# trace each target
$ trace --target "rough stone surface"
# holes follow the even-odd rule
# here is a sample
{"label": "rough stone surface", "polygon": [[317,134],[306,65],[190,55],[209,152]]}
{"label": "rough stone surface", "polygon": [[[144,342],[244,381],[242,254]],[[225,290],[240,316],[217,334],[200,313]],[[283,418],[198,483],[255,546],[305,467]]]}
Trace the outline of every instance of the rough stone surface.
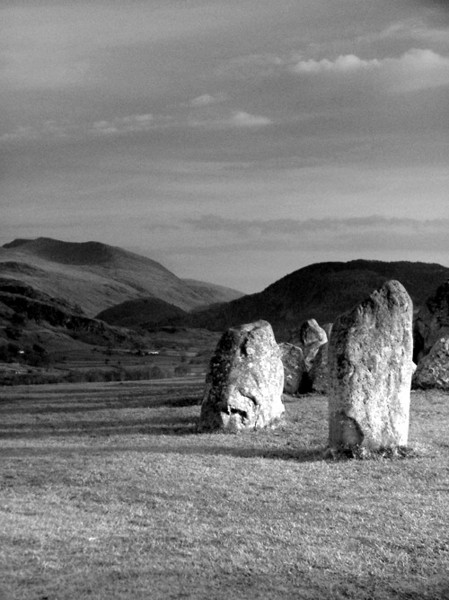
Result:
{"label": "rough stone surface", "polygon": [[411,298],[399,281],[389,281],[358,306],[338,318],[333,327],[329,345],[329,446],[333,450],[364,448],[371,451],[407,445],[408,437],[410,394],[412,370],[412,320],[413,310]]}
{"label": "rough stone surface", "polygon": [[444,390],[449,390],[449,337],[438,339],[432,348],[429,354],[422,358],[414,373],[412,382],[414,388],[420,388],[425,389],[436,388]]}
{"label": "rough stone surface", "polygon": [[[329,387],[329,378],[328,357],[329,345],[328,342],[320,346],[311,366],[309,373],[310,391],[322,394],[327,394]],[[322,326],[325,332],[329,341],[333,325],[332,323],[328,323]]]}
{"label": "rough stone surface", "polygon": [[281,358],[284,369],[284,393],[292,395],[301,391],[301,387],[304,374],[306,370],[303,352],[300,347],[289,343],[280,343],[279,347],[281,354]]}
{"label": "rough stone surface", "polygon": [[315,319],[310,319],[301,324],[300,328],[292,332],[290,342],[301,347],[303,351],[307,371],[311,368],[315,357],[321,345],[327,342],[328,338],[323,328],[319,325]]}
{"label": "rough stone surface", "polygon": [[319,347],[318,351],[315,357],[309,373],[309,379],[311,391],[322,394],[327,394],[329,387],[328,351],[330,345],[326,343]]}
{"label": "rough stone surface", "polygon": [[325,331],[328,341],[330,338],[331,332],[333,327],[333,323],[326,323],[322,325],[322,329]]}
{"label": "rough stone surface", "polygon": [[282,415],[285,409],[282,400],[282,394],[284,383],[284,371],[279,349],[270,324],[263,320],[229,329],[222,337],[211,360],[202,403],[199,425],[199,431],[212,431],[217,430],[235,432],[242,430],[260,429],[275,424]]}
{"label": "rough stone surface", "polygon": [[449,337],[449,280],[437,288],[435,294],[426,301],[426,305],[420,310],[415,321],[414,328],[414,361],[419,364],[422,358],[428,354],[438,340],[443,337]]}

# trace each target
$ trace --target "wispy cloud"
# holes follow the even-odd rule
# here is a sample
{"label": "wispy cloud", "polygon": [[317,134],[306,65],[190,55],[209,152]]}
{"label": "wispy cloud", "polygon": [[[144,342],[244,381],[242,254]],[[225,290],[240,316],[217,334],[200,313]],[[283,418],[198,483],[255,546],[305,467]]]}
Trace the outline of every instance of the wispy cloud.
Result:
{"label": "wispy cloud", "polygon": [[301,60],[291,69],[297,73],[310,73],[343,72],[341,73],[356,71],[361,69],[365,69],[379,67],[380,61],[376,59],[367,60],[363,60],[352,54],[347,55],[342,55],[338,57],[333,61],[325,58],[320,60],[309,59],[307,60]]}
{"label": "wispy cloud", "polygon": [[204,94],[190,100],[188,104],[190,107],[197,108],[208,106],[222,102],[225,98],[225,94],[214,95],[208,94]]}
{"label": "wispy cloud", "polygon": [[259,127],[269,125],[272,123],[271,119],[260,115],[255,115],[242,111],[234,112],[228,122],[230,126],[241,127]]}
{"label": "wispy cloud", "polygon": [[77,139],[87,136],[103,137],[144,132],[159,128],[179,128],[187,127],[193,128],[200,127],[208,129],[245,128],[258,128],[272,124],[272,120],[262,115],[256,115],[243,111],[235,111],[230,115],[225,116],[215,115],[208,115],[202,118],[192,118],[188,116],[179,116],[175,118],[168,115],[138,114],[115,118],[98,120],[90,123],[73,123],[66,121],[59,122],[52,119],[36,125],[20,126],[13,130],[0,135],[0,143],[43,140]]}
{"label": "wispy cloud", "polygon": [[91,132],[102,135],[106,135],[118,133],[123,133],[143,131],[148,131],[154,123],[154,115],[147,113],[149,114],[133,115],[117,118],[109,121],[103,120],[94,122],[90,128]]}
{"label": "wispy cloud", "polygon": [[252,114],[245,111],[237,111],[237,110],[225,116],[218,114],[212,116],[208,115],[203,118],[189,118],[187,123],[190,127],[217,130],[226,129],[255,129],[265,127],[274,123],[269,117],[261,115]]}
{"label": "wispy cloud", "polygon": [[389,57],[381,59],[362,59],[353,54],[341,55],[333,60],[325,58],[318,60],[313,59],[301,60],[291,67],[292,72],[302,75],[339,74],[349,74],[363,71],[374,73],[386,85],[395,91],[408,91],[431,88],[449,84],[449,57],[443,56],[430,49],[412,48],[398,57],[393,58]]}
{"label": "wispy cloud", "polygon": [[211,238],[217,246],[264,250],[271,251],[275,248],[282,249],[313,249],[364,250],[413,249],[417,251],[441,247],[447,234],[449,219],[422,220],[407,218],[393,218],[377,215],[372,215],[364,217],[309,219],[304,220],[286,219],[260,220],[242,220],[206,215],[201,218],[185,220],[188,225],[205,234],[212,234]]}
{"label": "wispy cloud", "polygon": [[106,136],[117,135],[135,132],[142,132],[147,131],[152,127],[160,125],[163,119],[155,119],[151,113],[143,114],[130,115],[109,120],[100,120],[89,123],[73,123],[66,121],[49,120],[37,125],[29,126],[21,126],[0,136],[0,142],[13,142],[43,140],[54,139],[52,140],[78,138],[83,135]]}

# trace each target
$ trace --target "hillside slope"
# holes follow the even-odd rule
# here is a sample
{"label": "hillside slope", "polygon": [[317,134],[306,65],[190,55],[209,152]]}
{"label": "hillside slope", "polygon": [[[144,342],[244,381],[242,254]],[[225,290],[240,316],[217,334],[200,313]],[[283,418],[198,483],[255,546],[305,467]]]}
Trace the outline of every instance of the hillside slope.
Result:
{"label": "hillside slope", "polygon": [[188,314],[180,308],[156,298],[142,298],[144,299],[129,300],[100,312],[96,318],[113,325],[130,328],[138,328],[145,325],[149,327],[165,320],[184,317]]}
{"label": "hillside slope", "polygon": [[243,293],[232,288],[210,283],[191,279],[182,279],[188,286],[202,297],[204,305],[227,302],[243,297]]}
{"label": "hillside slope", "polygon": [[[209,284],[203,283],[203,289],[199,291],[198,286],[190,285],[153,260],[122,249],[97,242],[72,243],[46,238],[40,238],[33,240],[18,239],[0,248],[0,276],[21,281],[50,296],[64,299],[78,305],[87,315],[92,316],[107,308],[128,300],[152,296],[186,310],[190,310],[210,303],[206,291]],[[210,292],[214,302],[227,300],[229,296],[218,291],[217,286],[212,285]]]}
{"label": "hillside slope", "polygon": [[391,262],[356,260],[349,262],[333,262],[313,264],[289,274],[259,293],[242,297],[234,301],[190,314],[185,319],[172,321],[175,323],[221,331],[233,325],[260,319],[266,319],[272,324],[278,340],[288,340],[291,332],[305,320],[315,318],[320,323],[333,322],[338,315],[344,312],[365,298],[389,279],[397,279],[405,286],[413,300],[416,312],[439,285],[449,277],[449,268],[440,265],[415,262]]}
{"label": "hillside slope", "polygon": [[26,347],[30,348],[38,342],[44,352],[76,346],[75,339],[85,344],[107,344],[132,345],[139,338],[136,334],[126,329],[110,326],[104,322],[87,317],[78,308],[63,299],[54,298],[22,282],[7,278],[0,278],[0,355],[4,361],[6,346],[14,346],[16,352]]}

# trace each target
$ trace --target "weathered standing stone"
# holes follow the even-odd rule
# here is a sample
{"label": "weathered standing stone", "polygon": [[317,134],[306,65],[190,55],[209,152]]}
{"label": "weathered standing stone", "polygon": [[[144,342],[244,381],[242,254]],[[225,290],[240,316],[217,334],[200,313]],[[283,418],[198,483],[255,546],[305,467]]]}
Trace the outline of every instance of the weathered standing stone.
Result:
{"label": "weathered standing stone", "polygon": [[302,325],[299,332],[299,338],[300,344],[303,350],[305,362],[307,370],[310,370],[320,347],[328,341],[326,333],[320,326],[315,319],[310,319],[305,322]]}
{"label": "weathered standing stone", "polygon": [[412,369],[412,301],[404,287],[397,281],[389,281],[358,306],[338,318],[333,327],[329,345],[329,446],[333,450],[365,448],[369,451],[406,445],[408,437],[410,393]]}
{"label": "weathered standing stone", "polygon": [[434,388],[445,390],[449,390],[449,338],[441,338],[435,343],[430,352],[419,362],[412,379],[413,387],[425,389]]}
{"label": "weathered standing stone", "polygon": [[[327,342],[320,346],[311,366],[309,373],[309,378],[311,391],[322,394],[326,394],[328,390],[329,376],[328,361],[329,343]],[[332,329],[332,323],[328,323],[322,326],[329,340]]]}
{"label": "weathered standing stone", "polygon": [[301,383],[306,370],[303,352],[300,347],[289,343],[280,343],[279,347],[284,370],[284,392],[287,394],[296,394],[301,388]]}
{"label": "weathered standing stone", "polygon": [[440,338],[449,336],[449,280],[438,287],[434,295],[427,300],[425,305],[419,312],[415,321],[414,328],[414,360],[419,364],[422,358],[428,354],[435,344]]}
{"label": "weathered standing stone", "polygon": [[322,329],[325,331],[328,341],[330,338],[331,332],[333,327],[333,323],[326,323],[322,325]]}
{"label": "weathered standing stone", "polygon": [[215,430],[232,431],[260,429],[273,424],[279,419],[285,410],[282,400],[282,394],[284,382],[284,372],[279,349],[270,324],[263,320],[229,329],[222,337],[211,360],[202,403],[199,425],[199,431],[211,431]]}
{"label": "weathered standing stone", "polygon": [[326,394],[328,390],[328,381],[329,377],[328,362],[328,352],[329,344],[325,343],[319,348],[309,372],[309,379],[311,391],[322,394]]}

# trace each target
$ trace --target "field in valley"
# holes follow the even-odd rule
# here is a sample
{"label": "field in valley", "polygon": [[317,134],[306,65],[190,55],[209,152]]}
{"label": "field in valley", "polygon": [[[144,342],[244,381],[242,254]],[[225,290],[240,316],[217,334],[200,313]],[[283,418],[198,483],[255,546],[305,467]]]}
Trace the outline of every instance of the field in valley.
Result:
{"label": "field in valley", "polygon": [[5,387],[0,389],[0,596],[1,600],[130,599],[259,599],[449,599],[449,394],[438,392],[412,392],[410,451],[407,458],[334,461],[324,457],[327,438],[327,398],[322,396],[285,397],[286,419],[280,429],[237,435],[195,433],[203,384],[197,377],[171,380]]}

